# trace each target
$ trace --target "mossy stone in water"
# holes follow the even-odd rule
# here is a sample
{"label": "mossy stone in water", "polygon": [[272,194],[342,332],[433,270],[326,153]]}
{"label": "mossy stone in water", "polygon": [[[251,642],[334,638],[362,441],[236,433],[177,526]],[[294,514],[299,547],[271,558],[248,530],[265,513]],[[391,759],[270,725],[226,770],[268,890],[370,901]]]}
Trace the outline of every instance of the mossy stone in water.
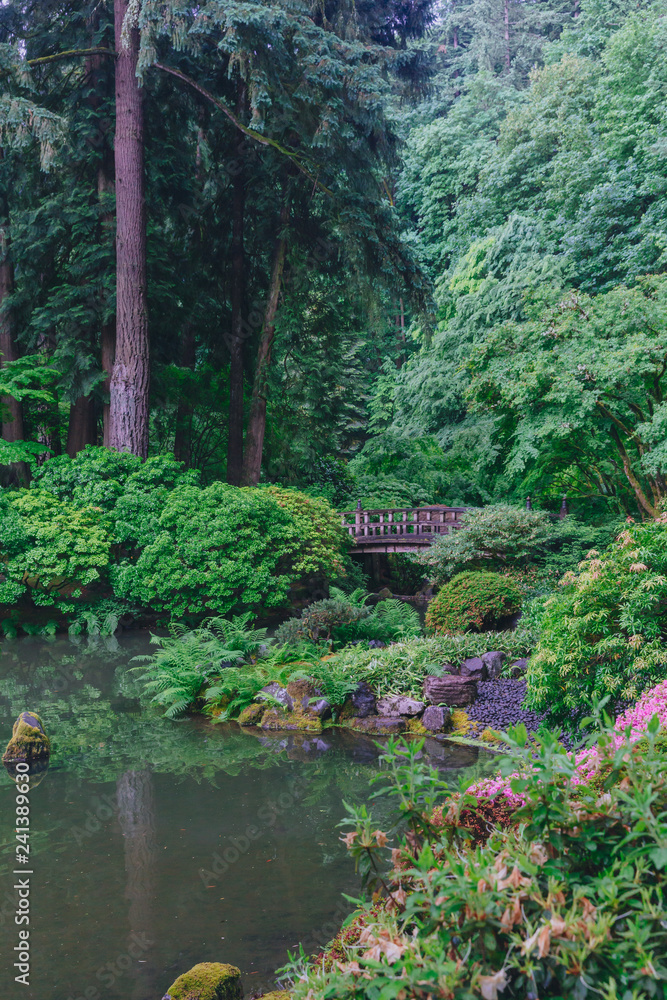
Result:
{"label": "mossy stone in water", "polygon": [[258,1000],[291,1000],[291,994],[287,991],[274,991],[267,994],[262,995]]}
{"label": "mossy stone in water", "polygon": [[163,1000],[242,1000],[243,991],[240,979],[241,974],[238,968],[230,964],[214,963],[207,962],[198,964],[178,978],[169,989]]}
{"label": "mossy stone in water", "polygon": [[12,738],[9,742],[2,759],[5,766],[22,762],[30,764],[34,761],[42,761],[50,755],[50,742],[45,733],[42,721],[39,715],[33,712],[23,712],[14,724]]}

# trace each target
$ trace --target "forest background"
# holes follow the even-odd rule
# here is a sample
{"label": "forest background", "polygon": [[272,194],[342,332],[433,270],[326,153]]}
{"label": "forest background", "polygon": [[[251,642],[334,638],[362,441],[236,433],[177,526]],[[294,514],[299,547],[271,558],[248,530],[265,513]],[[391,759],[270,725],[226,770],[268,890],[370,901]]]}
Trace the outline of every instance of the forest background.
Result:
{"label": "forest background", "polygon": [[0,388],[4,401],[0,450],[5,486],[27,482],[47,458],[101,444],[141,456],[169,452],[208,482],[277,482],[328,498],[335,506],[419,504],[481,505],[533,496],[535,504],[556,511],[565,492],[580,518],[656,515],[667,490],[665,443],[667,368],[667,159],[667,7],[662,0],[345,0],[183,4],[177,0],[4,1],[0,7]]}

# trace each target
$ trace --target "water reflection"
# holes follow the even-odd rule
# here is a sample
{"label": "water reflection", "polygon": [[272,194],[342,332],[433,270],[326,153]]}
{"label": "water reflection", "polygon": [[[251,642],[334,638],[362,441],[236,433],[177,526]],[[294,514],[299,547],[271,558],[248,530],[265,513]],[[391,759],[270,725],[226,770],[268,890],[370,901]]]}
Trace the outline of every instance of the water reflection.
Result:
{"label": "water reflection", "polygon": [[[243,732],[234,724],[212,726],[201,718],[172,723],[142,703],[135,673],[127,668],[130,658],[148,649],[147,637],[138,636],[112,644],[71,643],[65,640],[0,643],[0,720],[4,733],[27,705],[39,711],[52,742],[52,762],[47,781],[34,785],[31,807],[35,897],[31,986],[19,994],[30,1000],[156,1000],[180,973],[199,961],[229,961],[242,967],[246,994],[272,988],[274,970],[301,941],[321,942],[340,919],[341,894],[358,895],[357,879],[338,837],[344,801],[365,801],[381,750],[373,739],[332,728],[321,734]],[[0,780],[0,841],[4,846],[0,907],[0,938],[4,951],[0,965],[0,996],[16,996],[9,958],[12,944],[11,867],[13,779]],[[481,774],[488,765],[474,749],[444,744],[435,739],[427,741],[429,759],[454,781],[464,767]]]}

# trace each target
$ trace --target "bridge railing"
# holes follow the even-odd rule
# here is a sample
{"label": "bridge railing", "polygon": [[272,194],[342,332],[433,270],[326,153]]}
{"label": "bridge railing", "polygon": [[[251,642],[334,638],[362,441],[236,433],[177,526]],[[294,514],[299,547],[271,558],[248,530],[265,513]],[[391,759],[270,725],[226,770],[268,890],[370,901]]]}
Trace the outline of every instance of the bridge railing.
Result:
{"label": "bridge railing", "polygon": [[461,519],[467,508],[462,507],[437,506],[410,508],[388,508],[346,511],[341,514],[343,527],[358,543],[363,544],[365,539],[388,537],[399,537],[407,543],[428,544],[436,535],[445,535],[462,527]]}

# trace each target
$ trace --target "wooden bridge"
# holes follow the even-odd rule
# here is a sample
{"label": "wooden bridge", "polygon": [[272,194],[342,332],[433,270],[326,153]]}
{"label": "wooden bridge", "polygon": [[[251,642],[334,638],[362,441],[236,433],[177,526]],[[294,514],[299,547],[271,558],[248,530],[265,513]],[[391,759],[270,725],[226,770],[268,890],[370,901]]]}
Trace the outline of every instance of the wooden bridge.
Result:
{"label": "wooden bridge", "polygon": [[355,542],[355,550],[362,554],[411,552],[420,547],[428,546],[437,535],[445,535],[462,527],[461,519],[467,508],[436,505],[412,508],[389,508],[366,510],[360,508],[342,513],[342,524]]}

